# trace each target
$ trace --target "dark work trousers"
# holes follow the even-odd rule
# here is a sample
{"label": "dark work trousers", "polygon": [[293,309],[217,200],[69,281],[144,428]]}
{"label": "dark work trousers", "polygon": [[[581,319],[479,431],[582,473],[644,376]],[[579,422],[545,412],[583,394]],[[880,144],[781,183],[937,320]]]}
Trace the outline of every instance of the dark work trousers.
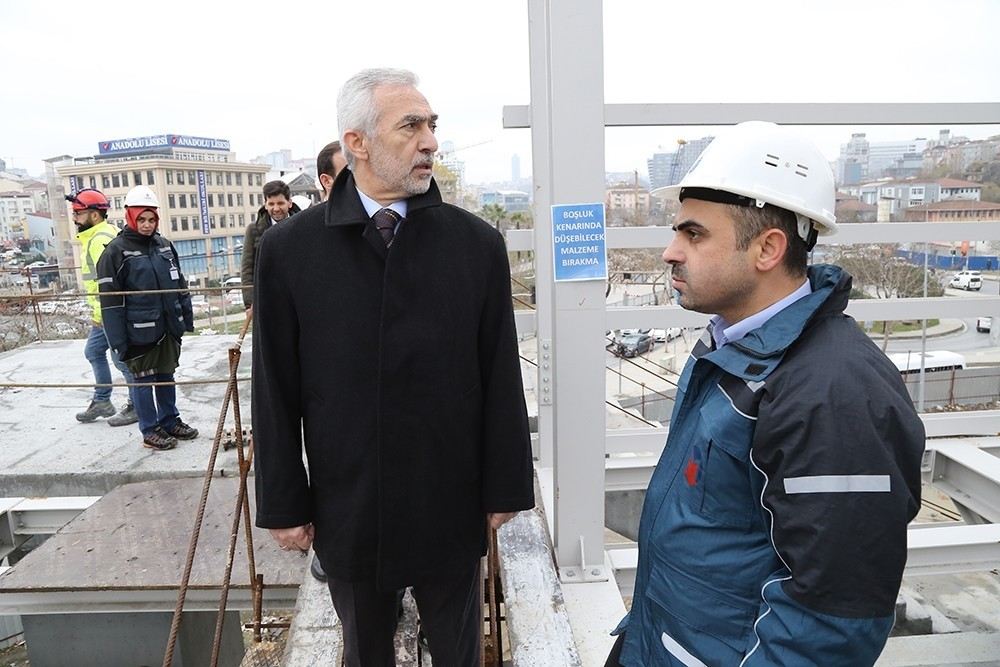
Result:
{"label": "dark work trousers", "polygon": [[605,667],[622,667],[619,661],[625,637],[625,632],[618,635],[605,664]]}
{"label": "dark work trousers", "polygon": [[[481,664],[482,616],[480,561],[478,557],[472,565],[456,571],[450,578],[415,584],[411,589],[419,611],[421,624],[435,667],[477,667]],[[394,637],[397,623],[398,595],[396,591],[383,592],[376,589],[373,581],[357,582],[340,581],[330,577],[328,583],[333,603],[342,624],[346,667],[395,667]]]}

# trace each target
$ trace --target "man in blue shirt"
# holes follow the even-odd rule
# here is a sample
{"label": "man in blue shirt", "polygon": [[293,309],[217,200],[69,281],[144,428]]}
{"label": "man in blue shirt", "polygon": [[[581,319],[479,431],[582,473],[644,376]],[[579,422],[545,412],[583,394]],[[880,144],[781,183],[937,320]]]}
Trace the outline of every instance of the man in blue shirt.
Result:
{"label": "man in blue shirt", "polygon": [[747,667],[812,665],[855,667],[874,664],[892,627],[895,602],[906,557],[906,526],[919,510],[924,430],[896,369],[844,311],[851,291],[851,277],[837,266],[806,266],[817,235],[835,232],[834,183],[829,165],[814,145],[791,130],[770,123],[747,122],[714,139],[680,184],[666,189],[682,202],[674,223],[675,237],[662,256],[672,269],[672,284],[684,308],[715,315],[681,374],[667,443],[648,487],[639,528],[639,557],[632,608],[615,632],[618,638],[607,665],[628,667],[738,665]]}

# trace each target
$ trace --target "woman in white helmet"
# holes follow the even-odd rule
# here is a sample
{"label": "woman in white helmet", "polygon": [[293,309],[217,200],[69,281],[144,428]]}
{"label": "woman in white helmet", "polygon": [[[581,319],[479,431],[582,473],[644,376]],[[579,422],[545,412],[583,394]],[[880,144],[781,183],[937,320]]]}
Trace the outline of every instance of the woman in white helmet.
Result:
{"label": "woman in white helmet", "polygon": [[176,405],[174,373],[179,361],[182,334],[193,329],[193,316],[190,295],[186,290],[187,284],[181,272],[179,258],[173,245],[158,233],[158,203],[155,193],[148,186],[136,186],[127,193],[125,200],[127,226],[106,248],[98,263],[98,280],[103,318],[109,345],[130,368],[137,383],[134,402],[145,447],[157,450],[169,450],[176,446],[178,439],[194,439],[199,432],[181,421]]}

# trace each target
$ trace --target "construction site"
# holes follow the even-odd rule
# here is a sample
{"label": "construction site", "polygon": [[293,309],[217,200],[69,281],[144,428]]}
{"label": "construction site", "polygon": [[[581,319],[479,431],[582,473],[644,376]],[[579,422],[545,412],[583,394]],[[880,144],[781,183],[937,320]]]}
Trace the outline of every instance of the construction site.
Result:
{"label": "construction site", "polygon": [[[89,326],[79,266],[40,267],[0,289],[0,664],[13,667],[192,666],[297,667],[344,664],[342,629],[326,585],[310,575],[311,553],[284,550],[255,522],[254,445],[250,399],[252,332],[237,286],[195,287],[195,332],[186,336],[175,379],[179,411],[201,434],[165,452],[145,448],[138,429],[73,419],[93,394],[94,378],[83,351]],[[611,634],[631,606],[639,559],[639,518],[651,477],[664,449],[683,367],[704,335],[710,316],[677,306],[661,271],[576,280],[561,280],[553,264],[558,206],[602,206],[605,128],[723,126],[759,118],[792,125],[1000,125],[1000,103],[738,103],[606,104],[603,95],[602,4],[599,0],[528,0],[532,101],[502,108],[503,128],[531,130],[534,172],[534,228],[506,230],[521,372],[530,424],[537,505],[490,533],[482,570],[483,665],[521,667],[601,667],[616,640]],[[907,559],[892,632],[878,662],[878,667],[999,667],[1000,650],[1000,327],[978,332],[984,316],[1000,323],[1000,275],[988,274],[977,294],[941,285],[941,296],[927,296],[926,244],[943,239],[1000,241],[1000,222],[970,219],[957,222],[884,222],[844,225],[836,236],[819,238],[817,257],[847,248],[875,248],[887,258],[900,243],[925,252],[923,297],[851,300],[847,312],[889,353],[907,356],[899,370],[926,432],[920,511],[907,530]],[[676,234],[668,224],[602,228],[608,251],[641,251],[658,256]],[[407,593],[396,635],[397,666],[433,665],[412,594]],[[926,358],[928,349],[961,351],[960,360],[935,370],[910,364],[909,355]],[[911,331],[880,337],[870,322],[914,322]],[[127,383],[113,370],[112,402],[124,403]]]}

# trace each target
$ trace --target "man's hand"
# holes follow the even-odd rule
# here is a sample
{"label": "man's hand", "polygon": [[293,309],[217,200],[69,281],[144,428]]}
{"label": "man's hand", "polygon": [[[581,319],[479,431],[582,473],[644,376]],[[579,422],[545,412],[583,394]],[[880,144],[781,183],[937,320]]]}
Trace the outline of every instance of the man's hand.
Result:
{"label": "man's hand", "polygon": [[270,529],[269,531],[272,537],[278,544],[282,550],[296,550],[305,552],[311,547],[314,537],[314,527],[311,523],[305,525],[291,528],[275,529]]}
{"label": "man's hand", "polygon": [[488,513],[487,517],[490,527],[495,530],[500,528],[505,523],[512,519],[518,512],[510,512],[508,513]]}

